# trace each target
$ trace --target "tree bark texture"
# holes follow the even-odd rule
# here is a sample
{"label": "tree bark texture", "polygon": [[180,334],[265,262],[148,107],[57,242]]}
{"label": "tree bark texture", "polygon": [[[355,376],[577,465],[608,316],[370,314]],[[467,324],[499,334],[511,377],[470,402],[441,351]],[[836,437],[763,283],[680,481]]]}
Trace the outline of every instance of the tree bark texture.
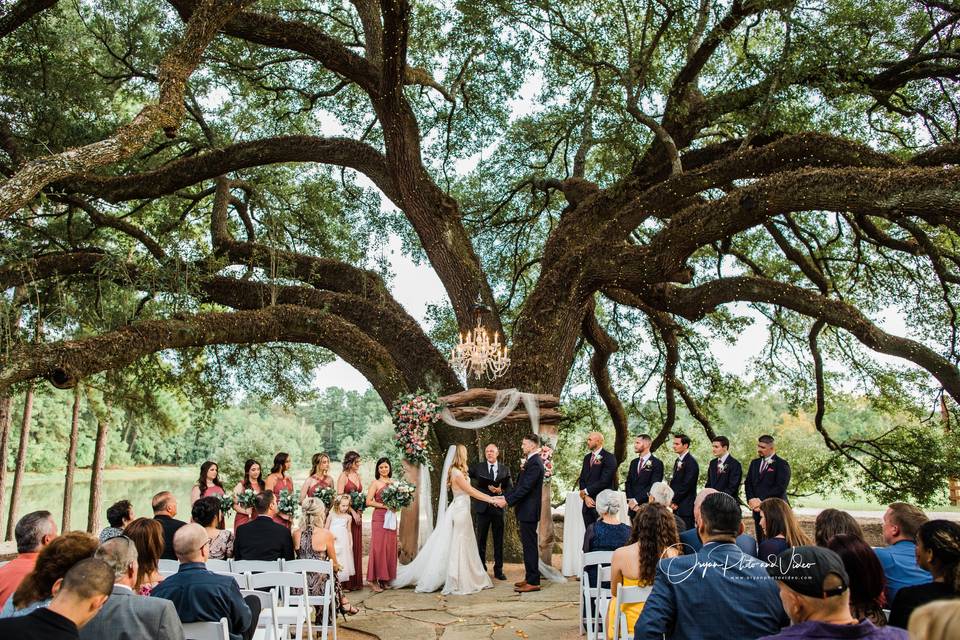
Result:
{"label": "tree bark texture", "polygon": [[18,517],[19,500],[25,473],[26,460],[32,416],[34,384],[30,383],[25,393],[18,450],[11,493],[5,540],[12,540]]}
{"label": "tree bark texture", "polygon": [[87,532],[94,534],[98,533],[100,522],[100,515],[103,509],[102,483],[106,457],[107,442],[110,418],[108,403],[106,414],[98,417],[98,422],[93,463],[92,463],[88,511],[87,518]]}
{"label": "tree bark texture", "polygon": [[82,387],[78,384],[74,389],[71,423],[68,451],[66,458],[66,467],[61,530],[70,531],[70,525],[73,499],[74,479],[76,468],[76,457],[79,435],[81,396]]}

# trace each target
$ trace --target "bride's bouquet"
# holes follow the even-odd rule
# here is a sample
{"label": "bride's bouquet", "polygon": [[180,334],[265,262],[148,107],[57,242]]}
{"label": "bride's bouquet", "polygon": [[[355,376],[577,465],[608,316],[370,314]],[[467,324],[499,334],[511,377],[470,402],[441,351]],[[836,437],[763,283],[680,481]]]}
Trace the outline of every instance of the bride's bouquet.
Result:
{"label": "bride's bouquet", "polygon": [[280,491],[278,499],[278,511],[293,520],[299,506],[297,496],[292,492],[284,489]]}
{"label": "bride's bouquet", "polygon": [[320,487],[313,493],[313,497],[320,499],[328,510],[329,509],[336,495],[336,490],[332,487]]}
{"label": "bride's bouquet", "polygon": [[381,495],[383,503],[392,511],[398,511],[403,508],[410,506],[414,499],[416,488],[417,486],[405,480],[400,480],[389,484],[384,488]]}

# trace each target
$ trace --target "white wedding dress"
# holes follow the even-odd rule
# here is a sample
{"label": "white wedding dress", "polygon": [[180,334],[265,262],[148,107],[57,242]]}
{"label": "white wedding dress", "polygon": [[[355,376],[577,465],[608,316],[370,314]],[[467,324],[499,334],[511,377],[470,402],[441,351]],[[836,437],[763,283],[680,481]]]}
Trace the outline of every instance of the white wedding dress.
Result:
{"label": "white wedding dress", "polygon": [[[466,595],[494,586],[480,559],[471,514],[471,500],[469,494],[453,486],[454,499],[412,562],[398,567],[396,579],[391,584],[394,588],[415,585],[416,592],[434,592],[441,589],[444,595]],[[454,467],[451,474],[463,479],[463,473]]]}

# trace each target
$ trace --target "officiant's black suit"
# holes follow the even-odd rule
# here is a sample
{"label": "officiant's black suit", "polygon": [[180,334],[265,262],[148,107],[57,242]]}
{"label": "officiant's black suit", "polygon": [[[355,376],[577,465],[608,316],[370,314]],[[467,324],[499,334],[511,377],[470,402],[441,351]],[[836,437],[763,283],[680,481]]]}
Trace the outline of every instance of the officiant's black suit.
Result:
{"label": "officiant's black suit", "polygon": [[[477,499],[471,499],[480,558],[486,567],[486,553],[488,532],[492,529],[494,550],[494,575],[502,575],[503,561],[504,510]],[[490,475],[490,463],[485,460],[471,465],[469,469],[469,476],[478,490],[488,495],[498,495],[490,491],[491,484],[498,485],[505,494],[512,486],[512,480],[509,467],[497,461],[496,478]]]}
{"label": "officiant's black suit", "polygon": [[521,470],[515,486],[510,491],[503,493],[507,504],[514,507],[519,526],[524,561],[526,582],[531,585],[540,585],[539,560],[539,550],[537,534],[537,527],[540,517],[544,471],[542,459],[539,454],[528,459]]}

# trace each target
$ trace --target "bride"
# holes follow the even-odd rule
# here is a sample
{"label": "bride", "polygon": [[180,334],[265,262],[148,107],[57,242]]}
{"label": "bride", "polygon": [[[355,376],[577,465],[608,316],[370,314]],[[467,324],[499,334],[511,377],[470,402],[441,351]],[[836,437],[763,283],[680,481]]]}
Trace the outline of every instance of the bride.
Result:
{"label": "bride", "polygon": [[447,508],[445,490],[441,498],[436,527],[412,562],[397,569],[397,578],[390,585],[395,588],[415,585],[416,592],[432,592],[442,589],[442,594],[467,595],[493,586],[479,557],[471,514],[471,497],[492,504],[494,499],[472,487],[467,476],[467,449],[462,445],[457,445],[447,479],[454,496],[452,503]]}

